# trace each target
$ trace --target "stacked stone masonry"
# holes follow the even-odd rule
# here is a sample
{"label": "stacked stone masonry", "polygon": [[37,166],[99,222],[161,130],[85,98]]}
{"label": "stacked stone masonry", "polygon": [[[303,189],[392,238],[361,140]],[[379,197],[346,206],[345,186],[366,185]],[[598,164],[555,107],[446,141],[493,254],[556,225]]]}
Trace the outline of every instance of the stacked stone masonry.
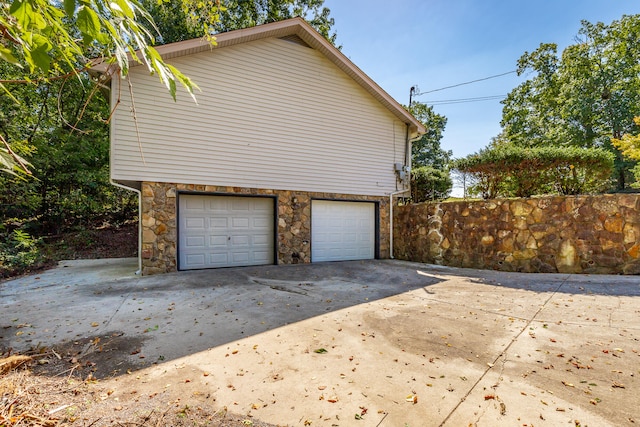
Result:
{"label": "stacked stone masonry", "polygon": [[394,209],[394,255],[400,259],[459,267],[526,272],[596,273],[609,274],[640,274],[640,194],[621,194],[617,195],[605,195],[494,200],[466,202],[426,203],[401,206]]}
{"label": "stacked stone masonry", "polygon": [[380,258],[389,258],[389,205],[387,197],[368,196],[261,189],[148,182],[143,182],[141,190],[142,204],[141,220],[142,234],[141,256],[142,260],[142,274],[147,275],[177,271],[177,194],[183,192],[223,195],[268,195],[277,197],[277,264],[311,263],[310,243],[311,239],[311,199],[327,199],[357,201],[374,201],[379,202]]}

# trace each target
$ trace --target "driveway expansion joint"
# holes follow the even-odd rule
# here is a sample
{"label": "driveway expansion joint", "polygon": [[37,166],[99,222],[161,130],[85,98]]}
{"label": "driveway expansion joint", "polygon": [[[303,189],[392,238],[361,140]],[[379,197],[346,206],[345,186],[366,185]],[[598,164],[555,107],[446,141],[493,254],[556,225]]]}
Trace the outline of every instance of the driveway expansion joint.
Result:
{"label": "driveway expansion joint", "polygon": [[[513,345],[535,320],[540,313],[568,280],[572,276],[567,276],[560,283],[552,293],[548,296],[544,302],[527,322],[517,335],[513,337],[507,345],[498,355],[491,364],[489,364],[482,374],[467,391],[464,395],[441,423],[438,427],[443,427],[447,422],[475,389],[478,385],[501,359],[503,360],[499,378],[501,379],[507,359],[507,354],[509,350]],[[504,403],[501,401],[501,413],[504,409]],[[497,389],[498,384],[496,384]]]}

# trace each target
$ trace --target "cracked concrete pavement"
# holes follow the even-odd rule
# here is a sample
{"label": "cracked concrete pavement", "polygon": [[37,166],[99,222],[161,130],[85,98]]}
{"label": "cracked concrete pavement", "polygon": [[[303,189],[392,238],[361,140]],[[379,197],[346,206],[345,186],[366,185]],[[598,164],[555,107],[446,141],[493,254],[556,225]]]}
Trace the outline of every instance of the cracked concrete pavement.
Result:
{"label": "cracked concrete pavement", "polygon": [[65,261],[58,268],[0,284],[0,351],[22,351],[36,347],[64,348],[65,343],[82,344],[81,359],[91,361],[96,375],[114,389],[112,397],[126,401],[132,388],[140,395],[167,392],[195,405],[223,408],[278,425],[344,426],[359,425],[384,426],[534,426],[546,425],[619,426],[640,424],[640,277],[624,276],[507,273],[452,268],[390,260],[252,267],[186,272],[146,277],[135,277],[136,259]]}

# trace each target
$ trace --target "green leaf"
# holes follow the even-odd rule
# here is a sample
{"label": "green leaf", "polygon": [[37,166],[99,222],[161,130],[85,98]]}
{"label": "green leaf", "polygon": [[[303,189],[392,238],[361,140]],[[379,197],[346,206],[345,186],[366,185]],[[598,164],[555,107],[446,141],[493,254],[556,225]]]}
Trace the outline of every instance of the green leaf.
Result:
{"label": "green leaf", "polygon": [[31,47],[29,51],[29,55],[32,61],[31,62],[38,68],[47,74],[50,68],[51,58],[48,53],[52,48],[52,46],[48,39],[38,34],[34,34],[32,38],[32,43]]}
{"label": "green leaf", "polygon": [[73,17],[75,10],[76,4],[75,0],[64,0],[64,9],[68,17]]}
{"label": "green leaf", "polygon": [[25,1],[18,1],[13,2],[9,10],[10,13],[23,28],[28,28],[34,15],[33,10],[29,2]]}
{"label": "green leaf", "polygon": [[13,54],[11,50],[1,45],[0,46],[0,59],[22,68],[22,67],[18,60]]}
{"label": "green leaf", "polygon": [[100,33],[100,22],[99,18],[95,12],[91,9],[83,5],[79,10],[77,18],[77,23],[78,27],[84,36],[88,36],[91,40],[95,40],[99,37]]}
{"label": "green leaf", "polygon": [[313,351],[316,353],[321,354],[329,353],[328,352],[327,350],[323,348],[320,348]]}
{"label": "green leaf", "polygon": [[115,0],[111,5],[113,9],[117,9],[122,12],[122,14],[128,18],[132,19],[136,18],[133,10],[130,6],[128,1],[124,0]]}

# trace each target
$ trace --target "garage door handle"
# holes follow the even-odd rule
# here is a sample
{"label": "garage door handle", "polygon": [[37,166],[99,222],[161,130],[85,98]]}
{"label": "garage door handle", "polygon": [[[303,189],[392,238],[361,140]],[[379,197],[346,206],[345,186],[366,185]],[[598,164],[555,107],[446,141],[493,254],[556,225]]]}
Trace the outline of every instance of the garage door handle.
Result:
{"label": "garage door handle", "polygon": [[227,239],[229,242],[231,239],[231,238],[229,235]]}

